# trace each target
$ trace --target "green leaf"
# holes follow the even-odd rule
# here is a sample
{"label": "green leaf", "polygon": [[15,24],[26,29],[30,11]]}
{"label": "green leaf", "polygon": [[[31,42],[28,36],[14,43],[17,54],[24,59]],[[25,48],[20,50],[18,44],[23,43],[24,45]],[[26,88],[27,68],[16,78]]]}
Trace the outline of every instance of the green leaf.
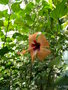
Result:
{"label": "green leaf", "polygon": [[36,17],[36,14],[34,12],[31,16],[31,19],[34,21]]}
{"label": "green leaf", "polygon": [[3,26],[3,20],[0,20],[0,26]]}
{"label": "green leaf", "polygon": [[52,0],[48,0],[50,4],[52,4]]}
{"label": "green leaf", "polygon": [[8,24],[8,20],[4,20],[4,26],[6,27]]}
{"label": "green leaf", "polygon": [[6,40],[8,42],[12,42],[11,38],[9,37],[7,37]]}
{"label": "green leaf", "polygon": [[54,65],[58,66],[61,62],[60,57],[59,55],[58,57],[57,57],[49,63],[49,67],[53,66]]}
{"label": "green leaf", "polygon": [[39,15],[42,16],[46,16],[48,14],[48,10],[52,9],[51,8],[51,5],[47,2],[46,1],[42,1],[42,9],[39,10]]}
{"label": "green leaf", "polygon": [[4,35],[2,31],[1,30],[0,28],[0,38]]}
{"label": "green leaf", "polygon": [[63,85],[68,85],[68,76],[64,75],[66,76],[62,76],[57,79],[55,83],[56,85],[65,86]]}
{"label": "green leaf", "polygon": [[33,20],[32,20],[30,15],[26,15],[25,19],[26,19],[28,25],[29,23],[29,25],[33,23]]}
{"label": "green leaf", "polygon": [[29,34],[29,28],[24,26],[23,27],[21,31],[22,32],[27,34],[28,32]]}
{"label": "green leaf", "polygon": [[4,33],[0,33],[2,34],[1,39],[3,42],[5,40],[5,36]]}
{"label": "green leaf", "polygon": [[12,14],[11,14],[10,18],[13,19],[14,19],[18,16],[14,13]]}
{"label": "green leaf", "polygon": [[25,9],[25,11],[27,14],[31,14],[30,13],[32,10],[34,6],[35,5],[31,2],[28,4],[27,5]]}
{"label": "green leaf", "polygon": [[24,22],[23,24],[23,19],[20,17],[19,17],[15,19],[14,23],[18,26],[18,25],[23,26]]}
{"label": "green leaf", "polygon": [[23,35],[19,33],[14,33],[13,36],[13,38],[19,40],[19,41],[23,40],[27,40],[28,36],[27,35]]}
{"label": "green leaf", "polygon": [[0,0],[0,4],[8,4],[9,0]]}
{"label": "green leaf", "polygon": [[63,0],[61,3],[57,4],[56,8],[51,12],[51,17],[55,19],[60,18],[66,14],[67,14],[68,10],[67,6],[66,5],[66,1],[68,0]]}
{"label": "green leaf", "polygon": [[9,68],[14,65],[13,64],[12,62],[8,62],[5,66],[5,68]]}
{"label": "green leaf", "polygon": [[8,17],[8,12],[7,14],[8,10],[3,10],[5,11],[0,11],[0,18],[7,17]]}
{"label": "green leaf", "polygon": [[0,11],[0,18],[4,17],[3,16],[3,11]]}
{"label": "green leaf", "polygon": [[41,0],[36,0],[37,3],[41,2],[39,1]]}
{"label": "green leaf", "polygon": [[3,55],[9,52],[9,50],[7,46],[5,48],[4,46],[1,50],[0,48],[0,56],[5,56]]}
{"label": "green leaf", "polygon": [[4,79],[2,76],[0,79],[0,81]]}
{"label": "green leaf", "polygon": [[20,5],[20,3],[16,3],[18,2],[14,3],[13,3],[11,7],[14,12],[19,12],[21,10]]}
{"label": "green leaf", "polygon": [[44,10],[49,9],[51,8],[50,4],[48,2],[44,1],[42,1],[43,8]]}

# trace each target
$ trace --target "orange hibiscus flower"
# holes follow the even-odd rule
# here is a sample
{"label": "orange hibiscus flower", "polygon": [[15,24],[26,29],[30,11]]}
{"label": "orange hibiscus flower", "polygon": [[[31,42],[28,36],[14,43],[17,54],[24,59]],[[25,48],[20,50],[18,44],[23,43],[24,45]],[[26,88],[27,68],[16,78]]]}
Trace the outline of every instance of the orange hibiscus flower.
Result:
{"label": "orange hibiscus flower", "polygon": [[44,35],[38,32],[37,33],[30,35],[29,36],[29,48],[27,50],[23,50],[21,53],[21,54],[25,54],[28,50],[29,51],[31,55],[32,60],[33,62],[36,55],[40,61],[41,60],[45,59],[45,57],[49,55],[51,52],[49,49],[49,44]]}

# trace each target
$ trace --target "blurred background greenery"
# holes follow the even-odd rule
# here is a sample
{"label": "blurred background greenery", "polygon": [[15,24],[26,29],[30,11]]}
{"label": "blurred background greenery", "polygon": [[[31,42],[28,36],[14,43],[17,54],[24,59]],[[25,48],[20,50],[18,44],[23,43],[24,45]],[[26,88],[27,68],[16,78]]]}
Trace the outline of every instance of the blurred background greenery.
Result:
{"label": "blurred background greenery", "polygon": [[[0,0],[0,90],[68,90],[68,1],[66,0]],[[37,57],[33,64],[31,61],[30,53],[25,54],[24,56],[22,55],[17,55],[17,52],[28,48],[28,38],[29,34],[32,34],[36,32],[42,32],[46,37],[50,44],[50,46],[51,54],[43,61],[42,62],[37,59]]]}

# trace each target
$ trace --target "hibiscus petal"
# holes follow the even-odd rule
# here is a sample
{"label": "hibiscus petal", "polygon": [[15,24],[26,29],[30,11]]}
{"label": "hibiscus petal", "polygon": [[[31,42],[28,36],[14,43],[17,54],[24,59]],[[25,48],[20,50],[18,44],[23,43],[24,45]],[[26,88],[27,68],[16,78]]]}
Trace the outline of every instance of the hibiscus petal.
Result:
{"label": "hibiscus petal", "polygon": [[40,48],[40,49],[37,54],[37,55],[39,59],[40,60],[46,59],[44,58],[46,57],[52,52],[49,50],[44,48]]}
{"label": "hibiscus petal", "polygon": [[42,34],[38,36],[37,42],[39,42],[42,48],[43,47],[48,47],[49,49],[49,44],[44,35]]}
{"label": "hibiscus petal", "polygon": [[35,41],[38,34],[38,32],[34,33],[36,34],[29,35],[29,49],[33,47],[31,46],[34,42],[34,39]]}
{"label": "hibiscus petal", "polygon": [[36,34],[29,35],[29,44],[33,42],[35,39],[36,41],[36,38],[38,34],[38,32],[34,33]]}
{"label": "hibiscus petal", "polygon": [[32,58],[32,62],[33,62],[35,57],[37,53],[37,49],[36,51],[32,50],[30,50],[31,58]]}

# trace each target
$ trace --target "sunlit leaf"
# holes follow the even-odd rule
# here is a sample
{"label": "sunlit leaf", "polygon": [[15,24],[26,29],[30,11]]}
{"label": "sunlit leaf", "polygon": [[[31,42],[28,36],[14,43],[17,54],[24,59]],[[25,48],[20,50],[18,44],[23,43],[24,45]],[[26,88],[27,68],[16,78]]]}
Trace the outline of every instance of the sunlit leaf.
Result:
{"label": "sunlit leaf", "polygon": [[14,12],[19,12],[21,10],[20,5],[20,3],[13,3],[11,7]]}
{"label": "sunlit leaf", "polygon": [[8,16],[7,10],[3,10],[5,11],[0,11],[0,18],[2,18]]}
{"label": "sunlit leaf", "polygon": [[67,0],[61,0],[63,1],[58,4],[57,5],[55,9],[51,12],[51,17],[55,19],[58,18],[56,19],[60,18],[66,14],[68,10],[66,3]]}
{"label": "sunlit leaf", "polygon": [[25,12],[28,14],[30,14],[31,11],[34,6],[35,5],[31,2],[28,4],[27,5],[25,9]]}
{"label": "sunlit leaf", "polygon": [[8,4],[9,0],[0,0],[0,4]]}

